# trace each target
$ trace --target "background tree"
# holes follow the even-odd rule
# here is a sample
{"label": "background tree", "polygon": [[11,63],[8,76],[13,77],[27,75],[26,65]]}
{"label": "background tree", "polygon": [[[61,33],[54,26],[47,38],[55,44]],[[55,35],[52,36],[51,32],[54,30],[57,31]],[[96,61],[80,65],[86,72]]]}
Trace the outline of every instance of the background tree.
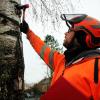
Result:
{"label": "background tree", "polygon": [[47,34],[44,40],[44,41],[51,49],[59,51],[61,53],[63,53],[63,47],[60,47],[59,43],[58,42],[54,37],[55,36],[49,35]]}
{"label": "background tree", "polygon": [[18,4],[20,4],[20,0],[0,0],[0,100],[24,100],[23,96],[24,84],[24,64],[22,48],[22,43],[19,29],[18,25],[19,26],[20,19],[18,13],[16,13],[15,5]]}
{"label": "background tree", "polygon": [[72,13],[77,13],[77,9],[78,9],[82,8],[85,1],[85,0],[84,1],[80,0],[21,0],[25,2],[29,1],[32,6],[32,12],[34,13],[29,15],[32,16],[34,20],[38,23],[39,22],[40,24],[40,21],[45,31],[47,28],[47,30],[50,29],[54,30],[59,31],[59,30],[61,27],[62,20],[60,19],[60,15],[63,13],[67,13],[65,14]]}

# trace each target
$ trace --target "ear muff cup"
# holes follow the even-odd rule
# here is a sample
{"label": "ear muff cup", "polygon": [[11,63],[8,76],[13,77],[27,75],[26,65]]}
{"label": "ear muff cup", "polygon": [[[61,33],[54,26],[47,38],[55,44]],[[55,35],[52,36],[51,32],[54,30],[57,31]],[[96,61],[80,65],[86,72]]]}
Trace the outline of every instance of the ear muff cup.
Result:
{"label": "ear muff cup", "polygon": [[86,39],[85,39],[87,47],[92,48],[93,47],[91,35],[88,34],[86,37]]}
{"label": "ear muff cup", "polygon": [[83,48],[87,47],[86,40],[86,33],[82,30],[78,30],[80,31],[76,31],[75,36],[78,42]]}

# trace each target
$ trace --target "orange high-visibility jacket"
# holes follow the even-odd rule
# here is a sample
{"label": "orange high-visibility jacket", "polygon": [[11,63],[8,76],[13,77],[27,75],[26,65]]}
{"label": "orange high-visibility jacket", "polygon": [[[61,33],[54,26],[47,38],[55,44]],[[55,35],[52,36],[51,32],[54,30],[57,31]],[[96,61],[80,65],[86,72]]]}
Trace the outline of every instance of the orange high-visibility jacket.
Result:
{"label": "orange high-visibility jacket", "polygon": [[[40,100],[100,100],[100,55],[93,56],[89,57],[81,58],[75,61],[70,65],[65,66],[65,58],[64,54],[60,54],[59,52],[52,50],[36,35],[30,30],[29,30],[27,34],[27,38],[28,38],[31,44],[35,50],[45,62],[48,66],[54,70],[53,77],[51,83],[51,85],[47,92],[42,96]],[[97,70],[98,70],[97,76],[98,74],[98,83],[94,82],[94,76],[95,70],[94,72],[95,66],[97,66],[96,69]]]}

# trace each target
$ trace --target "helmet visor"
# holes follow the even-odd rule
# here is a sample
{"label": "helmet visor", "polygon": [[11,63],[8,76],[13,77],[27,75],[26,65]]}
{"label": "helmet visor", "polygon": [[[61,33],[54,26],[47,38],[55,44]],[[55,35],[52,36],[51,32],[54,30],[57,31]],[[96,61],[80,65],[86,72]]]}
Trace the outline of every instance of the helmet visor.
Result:
{"label": "helmet visor", "polygon": [[79,23],[85,19],[87,15],[85,14],[61,14],[61,19],[67,22],[67,24],[71,24],[72,26],[77,23]]}

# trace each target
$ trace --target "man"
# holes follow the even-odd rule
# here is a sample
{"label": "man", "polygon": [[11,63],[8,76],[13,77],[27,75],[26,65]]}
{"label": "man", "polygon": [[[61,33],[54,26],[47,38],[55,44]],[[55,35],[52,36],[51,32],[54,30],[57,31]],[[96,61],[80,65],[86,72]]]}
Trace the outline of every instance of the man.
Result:
{"label": "man", "polygon": [[69,20],[67,17],[68,15],[63,14],[61,18],[66,21],[66,25],[67,24],[69,28],[68,32],[65,33],[65,37],[63,45],[68,49],[63,53],[65,54],[61,54],[57,51],[51,50],[36,34],[29,29],[28,24],[24,21],[20,26],[20,28],[21,32],[26,33],[28,39],[33,47],[36,51],[50,68],[54,71],[53,76],[51,83],[51,85],[47,92],[42,96],[41,95],[41,100],[100,100],[100,50],[98,49],[96,49],[100,47],[100,23],[99,21],[84,14],[75,16]]}

